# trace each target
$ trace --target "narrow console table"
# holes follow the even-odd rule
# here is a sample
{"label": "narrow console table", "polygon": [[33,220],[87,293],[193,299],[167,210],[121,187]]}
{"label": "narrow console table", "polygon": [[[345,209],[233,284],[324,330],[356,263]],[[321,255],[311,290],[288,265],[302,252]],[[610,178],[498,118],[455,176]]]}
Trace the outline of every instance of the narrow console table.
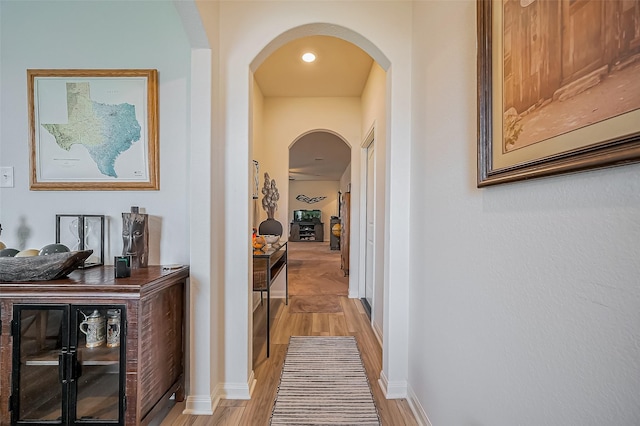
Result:
{"label": "narrow console table", "polygon": [[64,425],[68,424],[145,425],[168,406],[172,395],[179,401],[184,400],[184,325],[185,297],[189,268],[184,266],[169,270],[154,266],[132,270],[131,277],[115,279],[113,265],[72,271],[66,278],[48,281],[26,282],[0,282],[0,425],[19,424],[33,424]]}
{"label": "narrow console table", "polygon": [[287,242],[282,242],[263,250],[256,250],[253,254],[253,291],[259,291],[261,294],[261,301],[263,293],[267,293],[266,320],[266,356],[269,357],[270,353],[270,288],[275,278],[285,269],[285,304],[288,304],[288,282],[287,259]]}

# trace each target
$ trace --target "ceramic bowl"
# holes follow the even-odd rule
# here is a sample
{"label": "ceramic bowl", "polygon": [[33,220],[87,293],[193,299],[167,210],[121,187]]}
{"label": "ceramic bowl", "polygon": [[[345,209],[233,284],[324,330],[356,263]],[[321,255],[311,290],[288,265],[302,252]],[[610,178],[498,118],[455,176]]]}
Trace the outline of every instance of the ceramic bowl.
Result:
{"label": "ceramic bowl", "polygon": [[263,235],[267,244],[273,244],[277,243],[280,239],[280,236],[278,235]]}

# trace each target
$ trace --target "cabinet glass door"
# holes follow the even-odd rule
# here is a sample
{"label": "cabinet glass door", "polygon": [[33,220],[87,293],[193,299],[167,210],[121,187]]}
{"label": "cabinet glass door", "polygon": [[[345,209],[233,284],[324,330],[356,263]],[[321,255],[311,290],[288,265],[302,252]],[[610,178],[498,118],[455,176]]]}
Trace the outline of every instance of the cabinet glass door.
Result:
{"label": "cabinet glass door", "polygon": [[66,340],[67,318],[68,307],[64,305],[26,306],[15,305],[14,310],[14,343],[12,376],[13,374],[14,397],[12,409],[13,423],[21,422],[50,421],[54,424],[61,424],[66,417],[65,406],[60,365],[66,363],[66,354],[69,348]]}
{"label": "cabinet glass door", "polygon": [[124,394],[124,340],[121,326],[124,322],[124,306],[86,305],[81,306],[73,305],[71,313],[72,327],[71,340],[77,351],[80,374],[76,380],[75,387],[72,391],[72,400],[76,400],[75,413],[76,424],[80,424],[97,420],[119,422],[123,417],[122,406],[121,402]]}

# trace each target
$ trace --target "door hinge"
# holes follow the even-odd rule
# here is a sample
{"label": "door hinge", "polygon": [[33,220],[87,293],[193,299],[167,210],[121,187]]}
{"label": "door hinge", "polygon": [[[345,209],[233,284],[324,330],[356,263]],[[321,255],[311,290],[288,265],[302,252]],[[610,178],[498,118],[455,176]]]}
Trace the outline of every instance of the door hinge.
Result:
{"label": "door hinge", "polygon": [[9,411],[13,411],[14,405],[14,395],[10,395],[9,398]]}
{"label": "door hinge", "polygon": [[123,396],[122,407],[123,405],[123,411],[126,411],[127,409],[127,401],[126,396],[127,395]]}

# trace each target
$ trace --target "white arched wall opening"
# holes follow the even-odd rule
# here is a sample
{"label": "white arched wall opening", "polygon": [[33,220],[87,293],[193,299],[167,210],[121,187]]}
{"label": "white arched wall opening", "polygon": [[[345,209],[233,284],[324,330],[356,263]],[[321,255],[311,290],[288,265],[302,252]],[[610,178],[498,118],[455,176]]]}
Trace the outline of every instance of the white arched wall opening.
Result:
{"label": "white arched wall opening", "polygon": [[[337,126],[335,127],[332,126],[328,127],[317,127],[311,128],[299,134],[288,144],[287,149],[288,154],[294,146],[298,142],[306,136],[318,133],[326,133],[337,137],[349,148],[351,157],[350,156],[350,161],[352,161],[352,156],[351,152],[353,148],[353,143],[357,143],[357,140],[349,140],[344,136],[354,132],[346,132],[343,130],[337,130],[341,127]],[[290,161],[288,157],[287,162],[290,166]]]}
{"label": "white arched wall opening", "polygon": [[[224,260],[218,263],[221,270],[212,275],[211,334],[200,335],[193,323],[189,334],[200,343],[189,347],[199,353],[191,354],[189,397],[187,408],[193,414],[208,414],[218,398],[249,399],[254,382],[251,355],[250,235],[251,190],[250,185],[250,133],[252,73],[271,52],[291,39],[313,35],[328,35],[342,38],[365,50],[387,72],[387,147],[385,153],[384,284],[383,365],[380,382],[388,398],[406,397],[408,362],[409,221],[411,113],[411,35],[412,10],[410,2],[336,2],[307,1],[297,2],[196,2],[204,28],[212,45],[212,122],[219,125],[212,130],[212,157],[223,156],[223,180],[212,180],[210,196],[192,200],[191,207],[210,219],[213,229],[224,229],[223,235],[211,235],[215,246],[224,246]],[[200,308],[196,306],[190,317],[198,317]],[[195,150],[204,141],[191,141]],[[215,215],[213,204],[221,206]],[[211,390],[207,395],[201,390],[207,387]],[[352,168],[361,162],[352,160]],[[199,250],[192,243],[191,252]],[[192,93],[203,93],[194,87]]]}
{"label": "white arched wall opening", "polygon": [[[302,139],[309,135],[320,134],[327,134],[332,135],[339,139],[349,150],[349,161],[352,161],[352,145],[343,135],[338,132],[333,130],[333,128],[313,128],[297,136],[288,146],[289,159],[287,157],[287,163],[291,169],[290,153],[296,144]],[[325,224],[324,230],[328,236],[331,231],[329,218],[339,212],[336,209],[338,204],[336,199],[335,208],[332,207],[330,215],[328,206],[322,207],[316,207],[315,203],[308,208],[319,208],[323,209],[322,218]],[[292,213],[293,208],[287,204],[286,214]],[[291,179],[289,182],[289,193],[291,190]],[[349,287],[353,284],[350,276]],[[287,202],[293,198],[287,197]],[[325,239],[325,243],[330,240]]]}

